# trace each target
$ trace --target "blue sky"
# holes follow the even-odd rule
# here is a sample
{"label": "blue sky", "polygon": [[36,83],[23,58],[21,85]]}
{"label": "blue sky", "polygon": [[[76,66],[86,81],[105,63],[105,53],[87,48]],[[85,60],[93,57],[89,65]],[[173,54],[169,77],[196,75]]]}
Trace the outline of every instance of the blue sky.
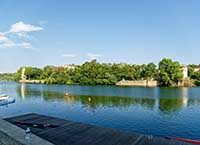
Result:
{"label": "blue sky", "polygon": [[101,62],[117,62],[138,63],[138,64],[150,62],[158,63],[159,60],[164,57],[169,57],[184,64],[194,63],[199,64],[200,32],[200,0],[136,0],[72,0],[37,0],[0,0],[0,72],[14,72],[21,66],[33,66],[42,67],[48,64],[55,65],[61,65],[73,63],[80,64],[84,62],[95,58]]}

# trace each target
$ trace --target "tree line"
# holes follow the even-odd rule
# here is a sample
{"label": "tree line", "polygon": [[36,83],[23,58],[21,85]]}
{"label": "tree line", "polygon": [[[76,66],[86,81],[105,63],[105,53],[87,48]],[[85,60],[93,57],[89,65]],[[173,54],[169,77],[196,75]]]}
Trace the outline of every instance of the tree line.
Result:
{"label": "tree line", "polygon": [[[183,75],[180,63],[169,58],[164,58],[156,65],[153,63],[144,64],[140,65],[134,64],[118,63],[120,64],[110,63],[100,63],[95,60],[89,62],[85,62],[84,64],[76,66],[75,68],[69,68],[60,66],[58,67],[48,65],[43,68],[30,67],[26,67],[25,74],[28,80],[43,80],[47,84],[66,84],[71,85],[69,84],[92,85],[115,85],[117,81],[126,80],[156,80],[160,82],[164,86],[172,86],[178,84],[178,82],[183,80]],[[22,66],[16,73],[10,74],[0,74],[0,80],[10,80],[19,81],[21,78]],[[189,77],[195,80],[196,85],[200,85],[200,71],[194,72],[195,65],[189,65]]]}

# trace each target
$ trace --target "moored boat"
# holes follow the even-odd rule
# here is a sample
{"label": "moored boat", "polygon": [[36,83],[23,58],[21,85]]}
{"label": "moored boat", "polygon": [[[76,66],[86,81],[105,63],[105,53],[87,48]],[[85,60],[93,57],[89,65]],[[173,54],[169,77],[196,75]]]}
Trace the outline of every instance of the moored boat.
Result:
{"label": "moored boat", "polygon": [[4,101],[9,99],[10,97],[9,96],[5,94],[1,94],[0,97],[0,101]]}
{"label": "moored boat", "polygon": [[0,97],[0,106],[9,105],[7,104],[15,103],[15,98],[9,96],[5,94],[1,94]]}

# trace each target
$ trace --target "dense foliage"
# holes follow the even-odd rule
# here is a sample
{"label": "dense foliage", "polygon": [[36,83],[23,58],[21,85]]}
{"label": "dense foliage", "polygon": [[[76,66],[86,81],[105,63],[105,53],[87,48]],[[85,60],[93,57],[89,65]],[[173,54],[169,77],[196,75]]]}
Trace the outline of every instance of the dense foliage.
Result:
{"label": "dense foliage", "polygon": [[159,62],[159,74],[161,81],[164,86],[172,86],[173,84],[177,84],[178,82],[178,81],[182,80],[183,76],[183,75],[180,64],[176,61],[174,62],[170,59],[165,58],[163,59]]}
{"label": "dense foliage", "polygon": [[[41,69],[34,67],[26,67],[25,74],[28,80],[41,80],[48,84],[70,84],[93,85],[113,85],[117,82],[123,80],[157,80],[161,82],[163,86],[172,86],[176,84],[183,79],[183,75],[180,64],[176,61],[172,61],[171,59],[164,58],[159,62],[158,67],[153,63],[139,65],[133,64],[128,64],[122,63],[118,64],[104,63],[100,63],[95,60],[90,61],[78,66],[74,68],[63,67],[47,66]],[[0,75],[0,79],[10,80],[14,80],[19,81],[21,78],[22,67],[14,74],[8,74],[10,75],[4,74]],[[196,80],[197,85],[200,78],[200,72],[193,72],[190,66],[189,73],[190,77]]]}
{"label": "dense foliage", "polygon": [[195,72],[195,68],[200,68],[199,64],[198,66],[196,65],[190,65],[189,68],[189,77],[194,80],[196,85],[200,86],[200,69],[197,69]]}
{"label": "dense foliage", "polygon": [[5,74],[0,74],[0,80],[7,81],[15,81],[15,74],[11,73],[3,73]]}

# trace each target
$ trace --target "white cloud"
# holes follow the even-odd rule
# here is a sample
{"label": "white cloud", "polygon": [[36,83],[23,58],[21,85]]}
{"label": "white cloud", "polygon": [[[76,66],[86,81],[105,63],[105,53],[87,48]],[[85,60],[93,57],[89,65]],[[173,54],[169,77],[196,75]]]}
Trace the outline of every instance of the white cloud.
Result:
{"label": "white cloud", "polygon": [[29,38],[30,37],[27,33],[21,32],[15,34],[22,38]]}
{"label": "white cloud", "polygon": [[0,44],[0,48],[9,48],[15,46],[15,43],[11,41],[8,41]]}
{"label": "white cloud", "polygon": [[48,23],[48,21],[46,20],[40,20],[39,23],[39,25],[43,25]]}
{"label": "white cloud", "polygon": [[0,32],[0,43],[3,42],[8,41],[8,39],[5,35],[4,33]]}
{"label": "white cloud", "polygon": [[32,48],[32,45],[30,43],[26,42],[15,42],[13,41],[7,37],[3,35],[2,34],[1,32],[0,35],[0,48],[6,48],[19,47],[28,48]]}
{"label": "white cloud", "polygon": [[29,48],[27,49],[32,48],[32,45],[30,43],[24,42],[22,43],[20,43],[17,45],[25,48]]}
{"label": "white cloud", "polygon": [[[90,58],[88,59],[96,59],[102,57],[104,56],[100,54],[88,53],[84,55]],[[75,54],[62,54],[61,56],[65,58],[82,58],[82,57]]]}
{"label": "white cloud", "polygon": [[2,43],[0,44],[0,48],[6,48],[19,47],[28,48],[26,49],[32,48],[32,45],[30,43],[24,42],[20,43],[16,43],[12,41],[8,41],[4,43]]}
{"label": "white cloud", "polygon": [[78,56],[75,54],[62,54],[62,57],[69,58],[74,58]]}
{"label": "white cloud", "polygon": [[87,56],[91,59],[96,59],[100,57],[103,57],[103,55],[99,54],[87,53]]}
{"label": "white cloud", "polygon": [[11,26],[10,32],[16,33],[21,32],[30,32],[43,30],[43,28],[41,27],[36,26],[29,24],[25,24],[25,23],[21,21],[19,22],[18,22],[12,25]]}
{"label": "white cloud", "polygon": [[25,39],[27,41],[27,38],[30,38],[30,35],[28,35],[28,32],[39,31],[44,29],[41,27],[36,26],[29,24],[25,24],[25,23],[21,21],[16,23],[12,25],[11,24],[10,30],[6,32],[0,32],[0,48],[10,48],[14,47],[29,48],[33,48],[30,42],[26,42],[25,43]]}

